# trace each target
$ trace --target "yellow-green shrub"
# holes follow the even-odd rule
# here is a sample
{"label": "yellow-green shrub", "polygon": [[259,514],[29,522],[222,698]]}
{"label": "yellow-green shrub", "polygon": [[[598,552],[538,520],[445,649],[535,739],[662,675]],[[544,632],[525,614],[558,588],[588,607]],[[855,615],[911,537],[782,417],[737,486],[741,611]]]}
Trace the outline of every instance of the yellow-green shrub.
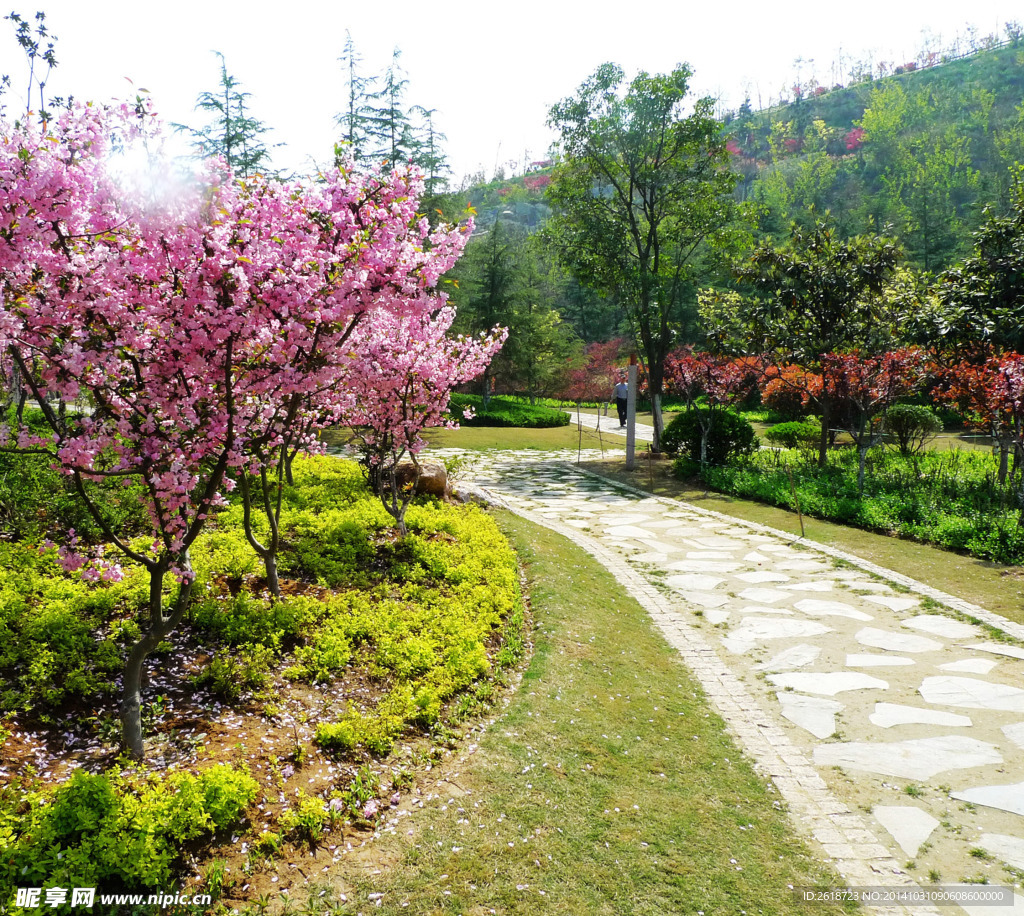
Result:
{"label": "yellow-green shrub", "polygon": [[96,886],[102,888],[158,887],[167,884],[185,843],[234,825],[256,795],[258,784],[246,773],[221,764],[199,774],[177,773],[140,784],[121,774],[98,775],[77,770],[69,780],[55,790],[21,793],[15,784],[0,791],[0,846],[5,852],[0,858],[0,886]]}

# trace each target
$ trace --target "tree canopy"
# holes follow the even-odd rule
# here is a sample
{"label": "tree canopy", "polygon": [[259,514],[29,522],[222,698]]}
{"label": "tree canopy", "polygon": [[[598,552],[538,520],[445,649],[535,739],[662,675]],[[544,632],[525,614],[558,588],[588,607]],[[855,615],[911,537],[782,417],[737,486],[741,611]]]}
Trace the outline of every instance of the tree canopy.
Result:
{"label": "tree canopy", "polygon": [[685,64],[664,75],[641,72],[623,89],[624,71],[611,63],[601,66],[572,96],[551,107],[548,124],[560,132],[559,161],[547,192],[555,208],[548,233],[565,265],[582,283],[614,297],[625,309],[637,347],[646,363],[654,407],[655,449],[659,444],[662,427],[660,405],[665,357],[675,345],[695,301],[694,274],[708,247],[724,241],[732,209],[729,195],[735,184],[718,121],[712,116],[713,102],[708,97],[694,101],[691,114],[684,113],[692,71]]}

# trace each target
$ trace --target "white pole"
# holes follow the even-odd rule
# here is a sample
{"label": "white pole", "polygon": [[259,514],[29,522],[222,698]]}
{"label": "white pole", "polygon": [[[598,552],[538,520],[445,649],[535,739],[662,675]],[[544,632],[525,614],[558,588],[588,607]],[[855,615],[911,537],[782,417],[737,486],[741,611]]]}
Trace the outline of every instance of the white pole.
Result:
{"label": "white pole", "polygon": [[636,408],[637,374],[638,367],[635,363],[631,363],[628,368],[627,420],[626,469],[631,472],[634,468],[635,456],[635,426]]}

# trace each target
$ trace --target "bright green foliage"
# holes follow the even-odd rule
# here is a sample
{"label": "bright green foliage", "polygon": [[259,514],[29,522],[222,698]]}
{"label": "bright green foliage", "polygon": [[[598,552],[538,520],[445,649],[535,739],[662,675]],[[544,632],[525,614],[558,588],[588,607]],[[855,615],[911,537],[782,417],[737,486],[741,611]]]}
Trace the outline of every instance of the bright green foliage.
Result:
{"label": "bright green foliage", "polygon": [[57,565],[53,550],[42,553],[32,545],[0,542],[0,713],[35,707],[42,713],[71,697],[82,699],[115,690],[115,678],[122,669],[121,644],[133,635],[131,622],[114,628],[101,639],[95,635],[119,609],[132,609],[145,601],[147,584],[141,573],[132,570],[121,583],[100,586],[89,585],[76,577],[65,577]]}
{"label": "bright green foliage", "polygon": [[766,430],[765,437],[772,445],[787,448],[805,448],[809,449],[815,447],[820,433],[820,423],[812,418],[804,421],[792,421],[777,424]]}
{"label": "bright green foliage", "polygon": [[823,469],[810,466],[795,453],[758,452],[745,465],[710,468],[704,472],[705,482],[715,490],[788,508],[793,505],[789,471],[793,476],[803,514],[934,544],[997,562],[1011,564],[1024,563],[1024,530],[1017,523],[1018,510],[1012,491],[998,485],[996,461],[992,455],[975,452],[928,452],[905,459],[895,452],[879,451],[868,458],[870,468],[863,494],[858,492],[858,457],[855,449],[843,449],[831,455],[829,466]]}
{"label": "bright green foliage", "polygon": [[883,419],[884,431],[896,440],[896,445],[901,455],[908,455],[920,451],[927,442],[943,430],[943,424],[932,408],[924,405],[896,404],[886,410]]}
{"label": "bright green foliage", "polygon": [[328,821],[328,812],[322,799],[309,796],[300,789],[295,807],[288,809],[282,813],[279,819],[279,825],[288,834],[314,848]]}
{"label": "bright green foliage", "polygon": [[747,105],[726,118],[734,166],[744,178],[741,196],[762,205],[758,228],[763,235],[780,237],[794,221],[806,229],[828,211],[842,236],[871,233],[890,222],[913,267],[934,273],[948,268],[965,254],[971,232],[979,227],[985,205],[1003,213],[1010,203],[1010,168],[1024,159],[1024,119],[1021,104],[1024,80],[1018,45],[988,49],[965,59],[892,75],[882,79],[861,79],[839,88],[756,112]]}
{"label": "bright green foliage", "polygon": [[[474,395],[454,394],[451,399],[450,414],[463,426],[511,427],[528,428],[552,428],[568,425],[571,416],[563,410],[544,407],[506,398],[490,398],[486,410],[483,407],[483,398]],[[462,414],[466,407],[472,407],[476,414],[468,420]]]}
{"label": "bright green foliage", "polygon": [[954,345],[970,345],[980,342],[994,346],[998,350],[1024,351],[1024,164],[1013,169],[1012,205],[1007,215],[1000,215],[990,210],[986,211],[986,220],[974,237],[973,250],[963,263],[947,271],[940,277],[939,294],[941,305],[935,333]]}
{"label": "bright green foliage", "polygon": [[[706,448],[706,461],[712,465],[720,465],[735,457],[749,455],[759,444],[751,424],[740,415],[728,410],[717,410],[713,424],[708,428]],[[663,446],[667,453],[684,455],[692,461],[700,461],[703,432],[698,413],[707,413],[707,408],[695,408],[677,415],[665,430]]]}
{"label": "bright green foliage", "polygon": [[53,791],[22,793],[16,784],[0,790],[0,876],[0,886],[96,886],[105,890],[166,887],[186,843],[209,836],[212,832],[233,825],[256,796],[258,785],[247,773],[220,764],[197,775],[177,773],[140,783],[123,774],[99,775],[77,770],[69,781]]}

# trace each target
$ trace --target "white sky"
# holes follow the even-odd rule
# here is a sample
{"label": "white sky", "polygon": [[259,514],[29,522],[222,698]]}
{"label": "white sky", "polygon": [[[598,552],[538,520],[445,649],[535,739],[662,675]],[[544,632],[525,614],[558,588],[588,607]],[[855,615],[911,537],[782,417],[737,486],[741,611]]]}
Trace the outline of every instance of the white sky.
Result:
{"label": "white sky", "polygon": [[[58,66],[47,85],[50,93],[101,100],[134,96],[135,86],[147,89],[164,119],[198,125],[203,121],[192,109],[200,91],[217,89],[218,65],[212,50],[224,52],[229,71],[251,95],[251,114],[275,129],[269,140],[287,145],[274,151],[274,165],[302,171],[314,160],[328,163],[337,132],[333,119],[343,105],[344,81],[338,61],[349,29],[368,75],[385,70],[397,45],[409,80],[408,103],[435,109],[455,178],[482,168],[489,179],[497,165],[544,158],[552,137],[544,124],[549,106],[570,94],[600,64],[613,60],[631,77],[638,69],[664,73],[683,60],[695,70],[694,90],[721,98],[727,107],[736,108],[748,91],[757,108],[759,93],[765,104],[800,75],[831,84],[834,61],[871,58],[899,63],[913,58],[929,33],[944,47],[970,26],[1002,36],[1006,19],[1024,19],[1018,0],[930,0],[862,0],[840,3],[818,0],[699,2],[683,0],[620,0],[607,6],[570,0],[527,0],[496,6],[477,0],[429,2],[342,0],[268,2],[264,0],[176,0],[31,0],[17,11],[27,19],[41,8],[57,41]],[[0,70],[22,85],[28,69],[9,22],[0,21]],[[21,92],[7,99],[8,115],[23,106]]]}

